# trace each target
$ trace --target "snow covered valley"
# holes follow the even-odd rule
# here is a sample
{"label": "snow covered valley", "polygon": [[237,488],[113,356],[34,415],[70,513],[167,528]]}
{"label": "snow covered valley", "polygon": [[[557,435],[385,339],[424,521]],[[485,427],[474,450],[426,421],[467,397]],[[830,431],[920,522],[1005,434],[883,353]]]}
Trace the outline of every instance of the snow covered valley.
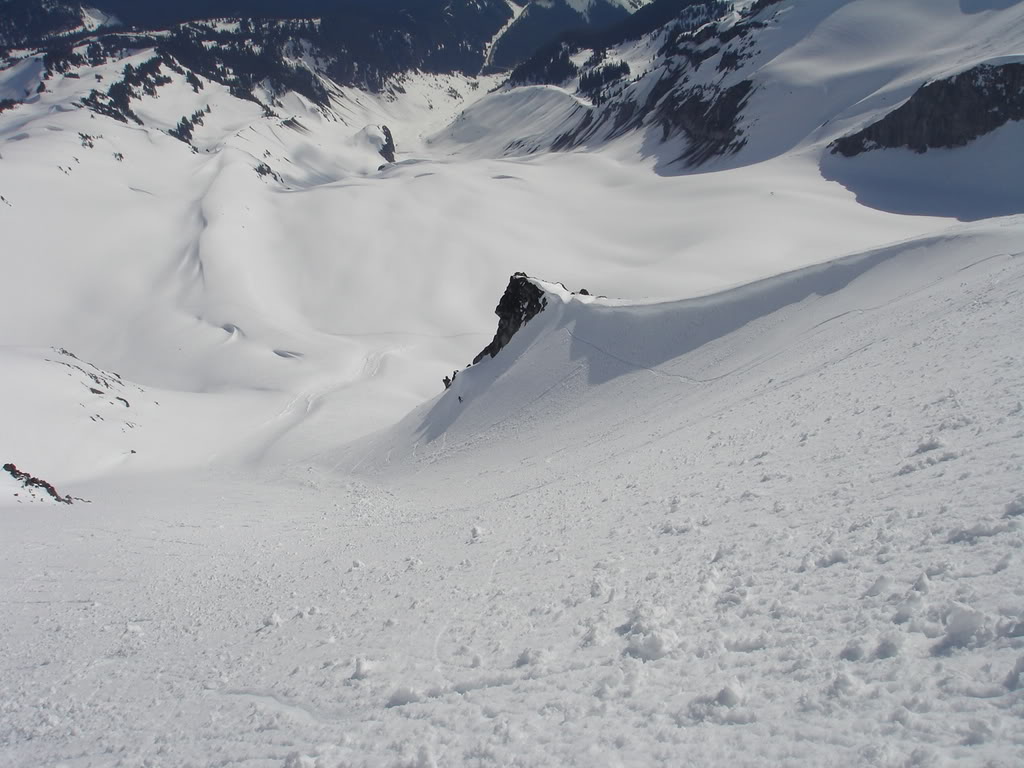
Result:
{"label": "snow covered valley", "polygon": [[[0,116],[0,366],[0,460],[49,483],[72,504],[0,472],[0,766],[254,766],[1017,766],[1024,761],[1024,213],[1014,175],[1022,160],[1019,120],[957,149],[880,149],[846,160],[828,147],[931,78],[1019,53],[1024,20],[1021,3],[907,0],[931,14],[915,70],[888,63],[883,84],[851,54],[831,71],[816,68],[826,44],[864,45],[862,20],[888,6],[880,0],[828,1],[828,20],[809,26],[762,70],[766,93],[797,92],[793,107],[814,130],[770,153],[764,141],[692,171],[665,167],[679,147],[660,147],[642,130],[559,154],[542,148],[564,132],[581,101],[571,88],[544,84],[494,91],[502,79],[410,74],[390,96],[334,86],[327,110],[293,93],[271,97],[274,115],[209,80],[199,89],[166,67],[167,83],[130,101],[140,125],[74,107],[95,83],[116,79],[127,59],[81,67]],[[496,356],[465,368],[495,333],[494,307],[513,271],[527,272],[546,304]],[[0,97],[36,90],[43,69],[33,57],[0,72]],[[935,30],[991,29],[929,59]],[[168,134],[184,115],[204,114],[187,143]],[[386,123],[399,148],[394,164],[380,157]],[[809,91],[843,95],[806,106]]]}

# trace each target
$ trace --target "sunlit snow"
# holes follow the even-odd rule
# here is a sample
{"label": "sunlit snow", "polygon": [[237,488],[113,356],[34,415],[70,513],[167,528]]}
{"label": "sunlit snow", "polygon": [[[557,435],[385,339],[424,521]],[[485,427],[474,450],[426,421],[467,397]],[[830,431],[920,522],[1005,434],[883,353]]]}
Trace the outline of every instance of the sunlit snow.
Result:
{"label": "sunlit snow", "polygon": [[[1024,301],[1021,124],[1009,124],[964,148],[924,153],[888,149],[848,160],[827,153],[830,142],[891,109],[923,82],[1021,51],[1024,5],[999,0],[785,0],[760,54],[750,143],[742,152],[685,173],[666,164],[679,153],[643,131],[560,154],[546,151],[582,103],[558,86],[499,88],[502,78],[410,74],[387,95],[334,86],[328,110],[293,94],[275,96],[274,116],[207,80],[198,92],[181,77],[131,105],[145,125],[123,124],[75,106],[91,88],[152,57],[149,51],[46,81],[37,57],[0,71],[0,97],[28,100],[0,114],[0,464],[10,462],[78,500],[69,506],[0,472],[0,681],[0,765],[478,766],[709,765],[1015,766],[1024,762]],[[548,303],[495,358],[464,368],[494,335],[494,307],[513,271],[536,276]],[[612,53],[634,63],[654,56],[649,39]],[[199,111],[191,148],[166,132]],[[397,142],[397,163],[380,157],[386,124]]]}

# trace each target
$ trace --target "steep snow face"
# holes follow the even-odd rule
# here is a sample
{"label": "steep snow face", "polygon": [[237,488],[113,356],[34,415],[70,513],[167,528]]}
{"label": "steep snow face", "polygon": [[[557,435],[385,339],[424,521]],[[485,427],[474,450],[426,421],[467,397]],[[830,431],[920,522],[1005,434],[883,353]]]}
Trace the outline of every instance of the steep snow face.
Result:
{"label": "steep snow face", "polygon": [[4,508],[0,576],[15,588],[0,634],[10,698],[0,732],[12,763],[101,759],[118,748],[161,766],[203,761],[211,753],[259,764],[581,765],[599,761],[764,765],[1016,764],[1023,756],[1014,725],[1021,686],[1021,497],[1020,310],[1019,218],[965,227],[697,301],[639,305],[548,291],[549,303],[498,356],[462,373],[444,396],[369,444],[259,474],[236,468],[75,485],[75,494],[93,501],[56,516],[33,501]]}
{"label": "steep snow face", "polygon": [[[894,7],[865,0],[846,2],[835,0],[823,3],[785,3],[778,5],[763,44],[772,46],[772,54],[757,74],[767,85],[751,98],[750,113],[761,122],[773,124],[777,131],[751,132],[751,153],[755,156],[787,149],[810,133],[816,140],[890,111],[927,81],[957,73],[1005,54],[1016,54],[1024,25],[1024,7],[996,5],[983,14],[966,14],[958,1],[946,0],[937,3],[916,0]],[[788,121],[776,120],[785,112]]]}
{"label": "steep snow face", "polygon": [[981,65],[957,76],[925,85],[900,107],[876,123],[851,136],[845,137],[834,143],[832,151],[850,157],[873,149],[905,147],[919,153],[936,148],[953,148],[964,146],[1010,122],[1021,122],[1024,118],[1024,63],[1012,62],[995,65]]}
{"label": "steep snow face", "polygon": [[[761,5],[761,46],[742,51],[762,79],[743,107],[746,146],[689,174],[667,173],[692,144],[645,121],[579,125],[609,106],[570,83],[495,91],[498,79],[410,74],[372,95],[321,78],[323,104],[261,82],[254,103],[145,49],[48,70],[38,55],[0,72],[0,91],[27,100],[0,113],[0,425],[0,476],[0,580],[6,617],[0,624],[3,761],[16,765],[207,764],[212,760],[255,766],[506,765],[1008,766],[1024,763],[1018,725],[1022,685],[1024,367],[1021,363],[1022,220],[1013,186],[1020,124],[1012,122],[958,150],[875,150],[849,160],[826,152],[831,140],[871,125],[922,84],[1019,48],[1019,4],[909,0],[920,26],[878,0],[782,2]],[[495,304],[510,274],[521,270],[559,283],[530,279],[545,304],[492,356],[463,368],[493,337]],[[664,32],[606,51],[607,63],[627,62],[636,99],[662,104],[657,77],[642,74],[668,40]],[[91,90],[122,82],[127,64],[148,74],[119,97],[139,122],[78,108]],[[689,73],[710,89],[743,82],[721,49]],[[902,41],[866,22],[889,9]],[[387,125],[398,147],[394,164],[379,156]]]}
{"label": "steep snow face", "polygon": [[[549,290],[547,305],[498,356],[461,373],[446,393],[367,445],[323,459],[332,471],[351,466],[395,492],[394,505],[460,547],[466,587],[446,583],[455,610],[436,617],[440,630],[405,646],[397,675],[393,641],[362,658],[388,658],[378,689],[407,752],[427,738],[438,761],[471,743],[484,743],[494,765],[527,753],[538,765],[562,765],[592,739],[618,759],[655,753],[665,760],[766,765],[826,762],[837,754],[848,764],[961,761],[1016,759],[1021,747],[1003,729],[1018,692],[1020,606],[1010,597],[1021,589],[1020,574],[1011,572],[1022,537],[1018,459],[1004,463],[1006,445],[1021,441],[1019,352],[1006,332],[1022,320],[1015,296],[1023,276],[1016,221],[961,228],[689,302],[638,305]],[[499,708],[510,732],[532,735],[511,743],[461,727],[478,706]],[[410,541],[411,585],[445,573],[445,556]],[[529,708],[540,702],[582,714],[560,722],[556,737]],[[429,612],[445,601],[436,595],[413,610]],[[545,735],[543,752],[528,745]],[[436,730],[416,728],[425,716]]]}
{"label": "steep snow face", "polygon": [[429,144],[441,150],[466,155],[499,157],[505,154],[526,155],[549,148],[552,137],[572,128],[584,102],[577,97],[556,86],[539,85],[496,91],[481,99],[472,109],[464,111],[445,129],[428,139]]}
{"label": "steep snow face", "polygon": [[822,172],[828,178],[834,178],[853,190],[865,204],[906,213],[939,213],[969,220],[1024,211],[1024,190],[1018,181],[1024,171],[1024,153],[1017,151],[1024,136],[1024,65],[1014,62],[981,66],[952,77],[927,84],[899,107],[857,133],[840,138],[830,146],[832,156],[822,159]]}
{"label": "steep snow face", "polygon": [[[474,452],[492,449],[500,453],[532,450],[530,429],[545,430],[548,418],[590,425],[589,409],[623,409],[624,422],[631,408],[648,408],[647,380],[683,387],[697,414],[699,399],[729,379],[750,379],[746,372],[768,368],[776,356],[786,356],[800,338],[848,314],[871,315],[870,307],[887,307],[934,280],[951,287],[957,273],[989,258],[1000,260],[1012,274],[1019,266],[1016,254],[1018,216],[999,223],[953,228],[931,238],[913,240],[769,278],[717,294],[675,302],[636,302],[592,296],[590,291],[575,293],[561,285],[532,280],[543,292],[544,309],[523,326],[494,358],[487,356],[459,375],[450,390],[406,417],[401,424],[373,440],[388,447],[383,464],[393,463],[404,450],[412,463],[437,461],[435,454],[462,456],[464,443],[475,445]],[[512,440],[500,439],[488,430],[512,419],[519,425]],[[369,450],[371,464],[381,457]],[[626,394],[630,386],[637,386],[635,396]]]}

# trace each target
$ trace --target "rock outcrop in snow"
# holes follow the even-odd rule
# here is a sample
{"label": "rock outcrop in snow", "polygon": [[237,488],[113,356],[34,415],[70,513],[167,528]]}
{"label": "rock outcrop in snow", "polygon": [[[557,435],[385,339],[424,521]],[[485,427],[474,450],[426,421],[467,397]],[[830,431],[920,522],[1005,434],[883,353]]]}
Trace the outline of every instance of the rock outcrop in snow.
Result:
{"label": "rock outcrop in snow", "polygon": [[41,491],[48,497],[56,502],[70,505],[75,500],[69,495],[61,495],[51,483],[36,477],[27,472],[21,470],[13,463],[5,463],[1,469],[7,473],[25,489],[34,501],[36,490]]}
{"label": "rock outcrop in snow", "polygon": [[929,149],[962,147],[1012,121],[1024,121],[1024,63],[1010,63],[999,66],[981,65],[949,78],[929,83],[917,90],[910,99],[875,123],[852,135],[838,139],[831,146],[832,152],[850,157],[876,149],[905,147],[922,154]]}
{"label": "rock outcrop in snow", "polygon": [[380,126],[384,139],[384,143],[379,152],[382,157],[389,163],[395,163],[396,146],[391,132],[387,125]]}
{"label": "rock outcrop in snow", "polygon": [[494,312],[500,318],[494,339],[473,359],[473,364],[477,364],[486,357],[495,357],[501,349],[505,347],[518,330],[547,306],[547,300],[541,287],[525,273],[517,272],[510,277],[509,283]]}

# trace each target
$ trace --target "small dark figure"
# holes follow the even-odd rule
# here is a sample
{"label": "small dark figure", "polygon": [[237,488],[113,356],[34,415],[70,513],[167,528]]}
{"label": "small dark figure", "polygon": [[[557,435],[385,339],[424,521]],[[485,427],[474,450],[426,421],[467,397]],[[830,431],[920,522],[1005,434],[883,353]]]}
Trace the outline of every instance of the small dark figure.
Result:
{"label": "small dark figure", "polygon": [[589,291],[587,289],[583,288],[584,289],[580,289],[579,294],[587,296],[591,295]]}

